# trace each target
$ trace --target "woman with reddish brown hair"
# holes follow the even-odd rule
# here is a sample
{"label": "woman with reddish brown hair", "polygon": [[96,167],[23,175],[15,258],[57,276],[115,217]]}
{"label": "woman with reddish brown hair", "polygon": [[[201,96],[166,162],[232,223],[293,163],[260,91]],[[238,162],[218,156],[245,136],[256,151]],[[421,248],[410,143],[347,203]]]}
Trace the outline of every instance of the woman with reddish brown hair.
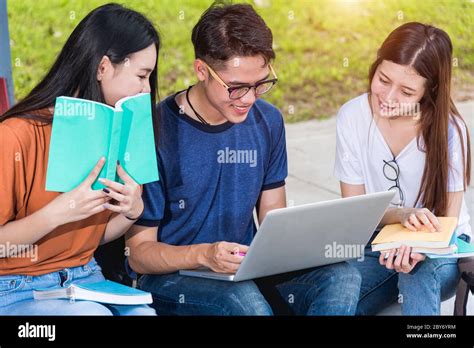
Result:
{"label": "woman with reddish brown hair", "polygon": [[[447,32],[432,26],[414,22],[405,24],[394,30],[384,41],[369,72],[369,91],[342,106],[337,117],[337,142],[335,174],[340,181],[342,196],[347,197],[390,189],[396,191],[395,199],[383,217],[380,226],[399,222],[412,231],[425,227],[434,232],[439,228],[438,216],[458,216],[457,237],[470,242],[471,231],[464,193],[470,181],[470,152],[469,137],[466,125],[451,99],[450,93],[452,58],[452,44]],[[403,246],[399,249],[382,253],[366,250],[364,262],[351,262],[363,276],[357,314],[362,315],[374,314],[397,300],[402,303],[402,315],[440,315],[440,302],[453,296],[459,277],[456,259],[445,258],[431,259],[424,255],[411,252],[411,248]]]}

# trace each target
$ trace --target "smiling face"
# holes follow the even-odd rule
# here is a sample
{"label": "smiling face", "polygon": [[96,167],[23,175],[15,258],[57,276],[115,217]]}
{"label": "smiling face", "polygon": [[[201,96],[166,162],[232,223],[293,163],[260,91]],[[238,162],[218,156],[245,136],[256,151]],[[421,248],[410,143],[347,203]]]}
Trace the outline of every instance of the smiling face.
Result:
{"label": "smiling face", "polygon": [[103,95],[107,104],[113,106],[116,102],[122,98],[140,93],[150,93],[150,75],[156,66],[157,54],[155,44],[132,54],[122,64],[112,64],[109,58],[105,56],[100,63],[97,75],[97,78],[100,83]]}
{"label": "smiling face", "polygon": [[419,103],[425,92],[425,87],[426,79],[421,76],[410,66],[397,64],[387,60],[383,60],[377,68],[371,83],[371,97],[372,109],[376,116],[383,117],[394,117],[406,115],[417,116],[417,113],[420,109]]}
{"label": "smiling face", "polygon": [[[223,118],[232,123],[241,123],[246,119],[250,109],[257,99],[254,88],[250,89],[247,94],[240,98],[235,100],[230,99],[228,91],[217,79],[212,76],[207,68],[200,60],[196,60],[195,67],[199,80],[203,82],[204,92],[211,107]],[[272,78],[269,66],[261,55],[248,57],[235,57],[227,61],[222,68],[212,67],[225,84],[231,87],[236,87],[244,85],[254,85],[259,82]]]}

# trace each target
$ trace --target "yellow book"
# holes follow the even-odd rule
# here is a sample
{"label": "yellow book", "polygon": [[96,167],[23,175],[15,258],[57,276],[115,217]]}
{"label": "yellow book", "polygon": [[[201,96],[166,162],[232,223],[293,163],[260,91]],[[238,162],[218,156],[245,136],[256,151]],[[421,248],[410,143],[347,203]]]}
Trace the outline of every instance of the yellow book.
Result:
{"label": "yellow book", "polygon": [[402,224],[392,224],[384,226],[372,243],[372,250],[375,251],[386,250],[394,248],[399,248],[403,245],[412,247],[425,248],[445,248],[449,247],[452,236],[457,226],[458,220],[456,217],[438,217],[441,227],[441,231],[437,232],[431,232],[425,229],[418,231],[411,231],[403,226]]}

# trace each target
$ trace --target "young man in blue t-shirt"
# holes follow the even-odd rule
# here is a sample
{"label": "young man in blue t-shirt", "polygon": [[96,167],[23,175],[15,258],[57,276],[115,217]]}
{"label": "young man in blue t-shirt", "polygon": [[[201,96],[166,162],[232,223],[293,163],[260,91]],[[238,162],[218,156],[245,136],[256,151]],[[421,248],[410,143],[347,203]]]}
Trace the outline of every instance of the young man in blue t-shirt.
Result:
{"label": "young man in blue t-shirt", "polygon": [[[192,31],[192,40],[195,50],[194,70],[199,81],[194,86],[170,96],[158,105],[160,117],[158,155],[160,181],[145,185],[143,195],[146,210],[127,235],[127,244],[130,248],[129,264],[134,271],[143,275],[138,282],[140,288],[153,293],[155,307],[160,315],[271,315],[272,309],[254,281],[230,282],[182,276],[178,274],[177,270],[207,267],[217,272],[230,273],[236,272],[256,231],[253,215],[254,207],[260,223],[271,209],[286,207],[285,184],[287,165],[285,130],[282,115],[276,107],[258,98],[270,90],[278,80],[270,63],[275,57],[272,47],[272,32],[250,5],[233,5],[213,5],[204,13]],[[345,262],[334,265],[293,273],[275,285],[278,292],[297,315],[349,315],[355,313],[359,295],[360,275]]]}

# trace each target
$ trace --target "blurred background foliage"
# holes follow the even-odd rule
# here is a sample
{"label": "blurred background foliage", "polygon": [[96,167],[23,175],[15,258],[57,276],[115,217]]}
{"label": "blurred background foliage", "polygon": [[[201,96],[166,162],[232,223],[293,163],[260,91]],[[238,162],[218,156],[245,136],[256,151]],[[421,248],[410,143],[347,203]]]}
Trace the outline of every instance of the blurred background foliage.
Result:
{"label": "blurred background foliage", "polygon": [[[366,90],[368,68],[375,58],[377,49],[388,34],[402,23],[416,21],[433,24],[445,30],[451,37],[454,47],[454,96],[457,101],[472,99],[474,95],[474,49],[472,33],[474,13],[474,0],[298,0],[294,1],[276,0],[245,1],[253,4],[272,30],[274,35],[274,45],[277,56],[274,66],[280,80],[276,88],[265,98],[279,107],[288,122],[332,116],[342,104]],[[46,73],[74,28],[84,16],[94,8],[110,1],[94,0],[7,0],[12,56],[12,61],[16,100],[24,97]],[[143,13],[154,23],[162,36],[163,45],[160,53],[159,70],[159,91],[161,99],[175,91],[184,89],[195,81],[192,65],[194,57],[190,36],[193,27],[202,13],[213,2],[206,0],[128,0],[118,2]]]}

